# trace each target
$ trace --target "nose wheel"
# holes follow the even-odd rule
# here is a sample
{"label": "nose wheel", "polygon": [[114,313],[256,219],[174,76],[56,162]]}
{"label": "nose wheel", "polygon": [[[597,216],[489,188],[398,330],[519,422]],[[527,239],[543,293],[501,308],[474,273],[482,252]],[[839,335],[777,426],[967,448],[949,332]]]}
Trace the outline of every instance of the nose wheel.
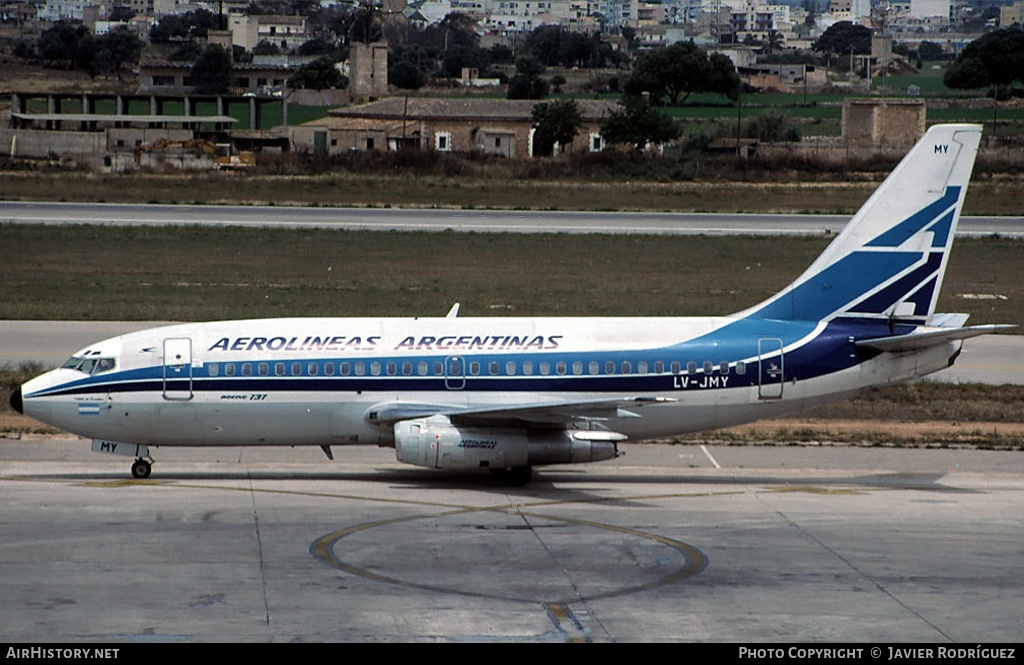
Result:
{"label": "nose wheel", "polygon": [[150,476],[152,468],[151,462],[143,458],[139,458],[134,461],[131,467],[132,476],[137,479],[144,479]]}

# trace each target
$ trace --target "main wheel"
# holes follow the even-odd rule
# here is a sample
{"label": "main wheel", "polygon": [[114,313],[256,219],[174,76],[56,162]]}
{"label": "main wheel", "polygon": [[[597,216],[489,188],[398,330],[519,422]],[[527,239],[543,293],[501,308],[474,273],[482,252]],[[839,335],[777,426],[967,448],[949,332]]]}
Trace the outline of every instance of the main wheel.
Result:
{"label": "main wheel", "polygon": [[142,459],[138,459],[131,465],[131,472],[133,477],[137,479],[144,479],[149,477],[151,473],[151,464],[146,460]]}

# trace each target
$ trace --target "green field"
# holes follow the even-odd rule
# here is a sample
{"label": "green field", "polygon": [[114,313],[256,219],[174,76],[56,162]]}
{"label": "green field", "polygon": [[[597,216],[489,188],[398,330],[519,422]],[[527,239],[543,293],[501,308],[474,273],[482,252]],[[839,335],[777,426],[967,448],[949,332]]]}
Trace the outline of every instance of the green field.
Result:
{"label": "green field", "polygon": [[[727,314],[748,307],[771,295],[805,269],[829,241],[829,237],[718,237],[369,232],[191,227],[162,228],[0,225],[0,281],[4,286],[0,319],[140,320],[200,320],[284,316],[441,316],[457,301],[464,316],[627,316]],[[948,270],[939,310],[972,313],[972,323],[1024,323],[1024,241],[1001,239],[957,240]],[[964,294],[992,294],[992,299],[963,298]]]}

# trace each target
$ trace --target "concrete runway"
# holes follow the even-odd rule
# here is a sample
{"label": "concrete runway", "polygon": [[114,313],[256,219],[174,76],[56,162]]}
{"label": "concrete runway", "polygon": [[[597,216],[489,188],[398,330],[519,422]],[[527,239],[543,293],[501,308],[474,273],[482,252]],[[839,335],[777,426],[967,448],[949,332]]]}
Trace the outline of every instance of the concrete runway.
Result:
{"label": "concrete runway", "polygon": [[335,448],[337,462],[328,462],[318,449],[159,449],[152,479],[130,481],[127,458],[90,454],[86,440],[0,440],[0,633],[7,642],[350,641],[649,641],[842,642],[1018,642],[1024,631],[1020,600],[1024,595],[1024,452],[826,447],[625,446],[626,456],[607,463],[546,468],[524,489],[502,488],[485,476],[433,472],[397,464],[392,449]]}
{"label": "concrete runway", "polygon": [[[228,226],[364,230],[439,231],[518,233],[587,233],[688,235],[703,234],[814,235],[839,232],[850,219],[849,215],[674,213],[479,210],[249,206],[75,203],[0,201],[0,223],[65,224],[73,223],[118,226],[197,224],[208,226]],[[1024,237],[1024,217],[961,217],[957,237],[997,235],[1007,237]]]}

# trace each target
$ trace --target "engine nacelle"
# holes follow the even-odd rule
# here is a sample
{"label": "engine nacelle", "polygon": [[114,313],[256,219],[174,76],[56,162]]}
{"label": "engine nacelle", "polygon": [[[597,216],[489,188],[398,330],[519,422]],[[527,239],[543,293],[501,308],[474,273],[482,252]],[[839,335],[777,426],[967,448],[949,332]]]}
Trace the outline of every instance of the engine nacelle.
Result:
{"label": "engine nacelle", "polygon": [[571,431],[556,431],[533,437],[529,440],[528,453],[529,463],[533,465],[585,463],[614,459],[620,455],[615,442],[626,438],[620,435],[610,436],[599,436],[603,433]]}
{"label": "engine nacelle", "polygon": [[444,416],[435,416],[430,418],[402,421],[394,425],[396,456],[399,461],[415,465],[444,469],[503,468],[528,466],[527,430],[507,428],[455,427]]}
{"label": "engine nacelle", "polygon": [[615,442],[626,439],[623,435],[611,432],[590,432],[570,430],[530,430],[517,428],[465,427],[452,425],[447,417],[438,415],[427,418],[400,421],[394,425],[396,456],[399,461],[414,465],[445,469],[466,469],[483,468],[500,469],[541,465],[594,462],[612,459],[620,455]]}

